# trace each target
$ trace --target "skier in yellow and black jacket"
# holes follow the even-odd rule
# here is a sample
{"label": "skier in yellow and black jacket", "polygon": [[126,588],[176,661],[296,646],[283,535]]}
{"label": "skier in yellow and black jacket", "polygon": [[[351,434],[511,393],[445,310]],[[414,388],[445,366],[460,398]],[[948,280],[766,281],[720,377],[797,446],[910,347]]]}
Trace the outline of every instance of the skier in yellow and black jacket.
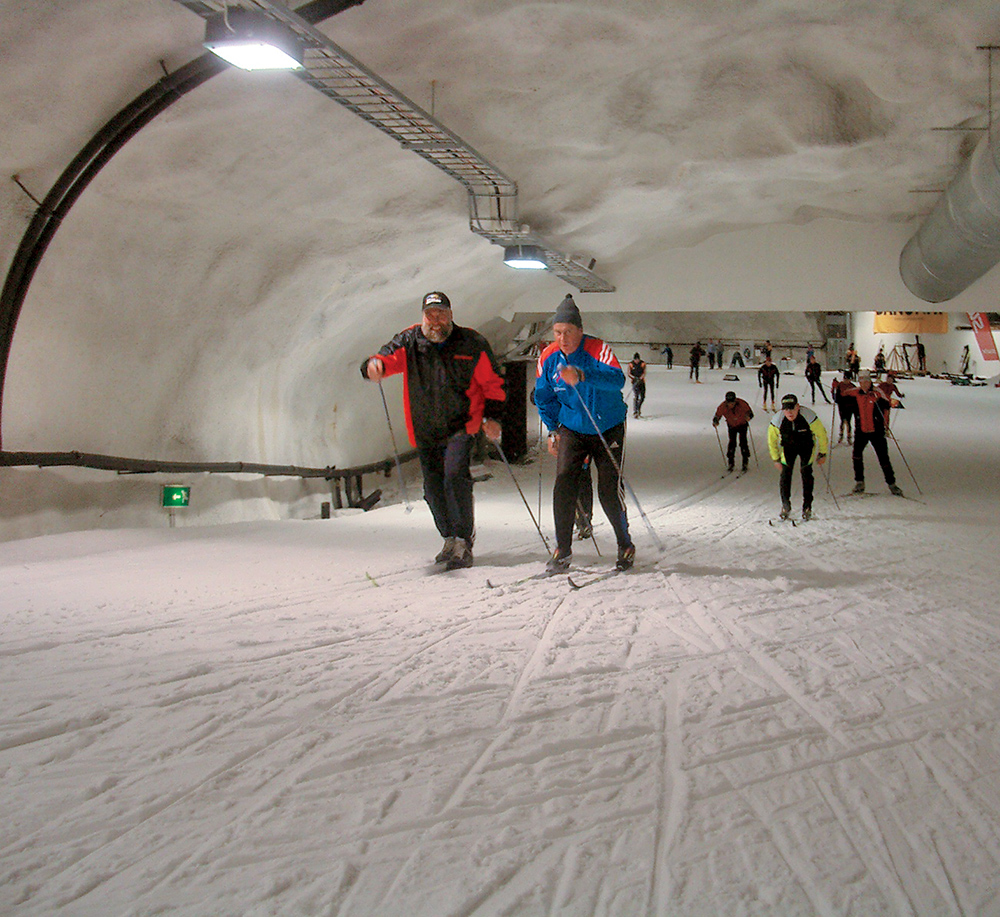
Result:
{"label": "skier in yellow and black jacket", "polygon": [[780,519],[789,519],[791,512],[791,482],[795,460],[799,458],[803,492],[802,519],[807,520],[811,519],[814,487],[813,463],[821,465],[826,461],[828,446],[827,433],[817,414],[809,408],[800,405],[795,394],[786,394],[781,400],[781,410],[774,415],[768,427],[768,447],[770,456],[776,467],[780,470],[779,489],[782,506]]}

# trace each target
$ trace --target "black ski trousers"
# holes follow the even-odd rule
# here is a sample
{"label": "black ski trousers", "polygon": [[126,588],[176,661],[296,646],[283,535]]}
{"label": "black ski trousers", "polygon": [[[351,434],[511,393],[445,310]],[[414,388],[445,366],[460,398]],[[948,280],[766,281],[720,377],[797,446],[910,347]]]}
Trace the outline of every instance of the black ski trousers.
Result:
{"label": "black ski trousers", "polygon": [[814,485],[814,477],[813,468],[809,460],[812,452],[812,446],[810,442],[802,453],[797,452],[792,446],[785,447],[784,453],[785,461],[782,466],[779,484],[779,491],[783,510],[791,510],[791,485],[795,461],[799,458],[802,484],[803,511],[811,509],[813,501]]}
{"label": "black ski trousers", "polygon": [[474,537],[474,515],[473,482],[470,471],[471,454],[474,437],[464,431],[459,431],[444,442],[431,445],[419,445],[418,450],[423,477],[424,497],[430,508],[437,530],[442,537],[457,537],[472,542]]}
{"label": "black ski trousers", "polygon": [[870,442],[877,457],[884,475],[886,483],[891,486],[895,483],[895,476],[888,452],[887,439],[884,433],[877,432],[865,433],[855,426],[854,436],[853,453],[852,453],[855,481],[864,481],[864,469],[863,452],[866,445]]}
{"label": "black ski trousers", "polygon": [[735,453],[738,439],[744,466],[747,464],[750,456],[750,450],[747,437],[748,431],[748,424],[733,426],[729,426],[728,431],[728,437],[727,460],[729,467],[733,466],[735,458]]}
{"label": "black ski trousers", "polygon": [[816,397],[816,391],[817,387],[826,403],[829,404],[830,400],[827,396],[821,380],[816,380],[810,379],[809,381],[811,389],[812,402],[815,403]]}
{"label": "black ski trousers", "polygon": [[571,553],[574,518],[581,491],[581,478],[588,455],[597,471],[598,484],[597,489],[599,501],[614,531],[619,548],[631,545],[628,524],[623,483],[618,470],[624,466],[625,423],[621,423],[604,432],[603,437],[614,457],[613,462],[600,435],[578,433],[565,427],[559,427],[559,441],[555,483],[553,491],[553,510],[557,548],[564,555]]}
{"label": "black ski trousers", "polygon": [[646,385],[645,381],[641,380],[633,383],[633,408],[634,416],[638,417],[646,397]]}

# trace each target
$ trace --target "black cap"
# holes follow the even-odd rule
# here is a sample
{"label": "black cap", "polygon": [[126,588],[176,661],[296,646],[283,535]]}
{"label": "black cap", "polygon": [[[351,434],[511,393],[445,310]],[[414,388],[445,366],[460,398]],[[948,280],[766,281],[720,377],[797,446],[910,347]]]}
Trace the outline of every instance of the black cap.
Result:
{"label": "black cap", "polygon": [[790,409],[796,407],[798,403],[797,397],[793,394],[785,394],[781,400],[781,406],[782,410]]}
{"label": "black cap", "polygon": [[735,391],[728,391],[725,395],[725,401],[731,403],[735,401],[737,397]]}
{"label": "black cap", "polygon": [[635,351],[633,359],[636,360],[641,360],[640,355],[637,351],[636,353]]}
{"label": "black cap", "polygon": [[582,320],[582,316],[571,295],[567,294],[557,308],[553,320],[553,324],[562,323],[568,323],[573,324],[582,329],[583,325]]}
{"label": "black cap", "polygon": [[447,295],[439,291],[428,292],[423,298],[422,305],[422,309],[433,308],[438,308],[451,309],[451,304]]}

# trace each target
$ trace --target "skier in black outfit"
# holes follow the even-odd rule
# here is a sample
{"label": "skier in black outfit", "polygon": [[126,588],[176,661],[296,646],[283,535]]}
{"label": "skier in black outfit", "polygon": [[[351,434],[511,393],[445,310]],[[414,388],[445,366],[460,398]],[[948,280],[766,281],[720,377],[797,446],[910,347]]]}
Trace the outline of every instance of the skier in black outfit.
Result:
{"label": "skier in black outfit", "polygon": [[770,390],[771,400],[771,409],[775,411],[775,397],[776,385],[780,378],[780,372],[777,366],[773,364],[770,351],[766,351],[765,362],[758,368],[758,379],[759,385],[763,390],[763,404],[766,409],[768,398],[768,393]]}
{"label": "skier in black outfit", "polygon": [[629,378],[632,384],[633,396],[633,416],[638,419],[641,415],[641,409],[646,396],[646,363],[642,361],[637,351],[632,360],[628,365],[627,370]]}
{"label": "skier in black outfit", "polygon": [[811,389],[812,403],[815,404],[815,396],[817,385],[824,400],[829,404],[830,400],[827,396],[821,380],[821,366],[816,359],[814,355],[810,355],[807,361],[804,372],[805,378],[809,381]]}
{"label": "skier in black outfit", "polygon": [[700,384],[699,373],[699,369],[701,356],[703,356],[705,352],[699,340],[691,349],[689,356],[689,379]]}
{"label": "skier in black outfit", "polygon": [[843,379],[834,379],[831,386],[831,391],[840,421],[839,428],[838,442],[843,442],[845,430],[847,434],[847,441],[849,445],[853,443],[852,426],[854,411],[853,401],[849,398],[844,397],[844,393],[852,389],[850,378],[850,370],[846,369],[842,373]]}

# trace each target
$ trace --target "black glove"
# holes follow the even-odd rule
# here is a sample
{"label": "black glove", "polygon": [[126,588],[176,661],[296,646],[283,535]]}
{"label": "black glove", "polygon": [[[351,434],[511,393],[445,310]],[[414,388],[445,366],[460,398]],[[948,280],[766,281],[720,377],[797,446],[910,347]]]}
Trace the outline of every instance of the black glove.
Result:
{"label": "black glove", "polygon": [[716,417],[712,420],[713,426],[718,427],[720,420],[720,418]]}

